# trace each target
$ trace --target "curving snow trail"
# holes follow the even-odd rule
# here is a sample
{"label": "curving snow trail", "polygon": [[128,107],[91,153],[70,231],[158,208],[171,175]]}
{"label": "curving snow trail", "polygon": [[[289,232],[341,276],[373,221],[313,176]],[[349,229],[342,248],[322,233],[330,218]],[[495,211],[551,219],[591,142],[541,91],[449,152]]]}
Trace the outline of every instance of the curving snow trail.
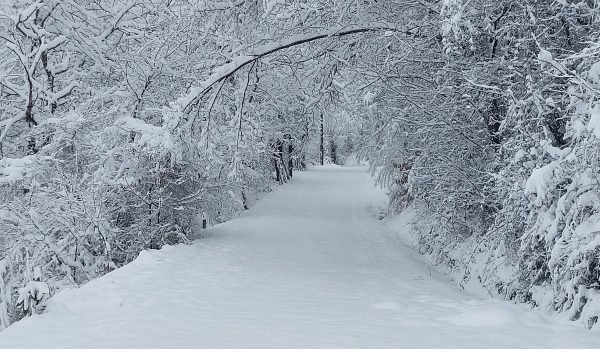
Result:
{"label": "curving snow trail", "polygon": [[136,261],[78,289],[64,291],[51,300],[47,313],[19,322],[0,334],[0,349],[40,348],[49,349],[249,348],[447,348],[467,349],[474,348],[599,348],[600,334],[596,331],[588,331],[575,324],[559,322],[548,317],[502,301],[479,298],[461,291],[444,277],[430,271],[424,263],[375,217],[377,209],[385,204],[385,195],[375,188],[365,169],[357,168],[326,167],[299,174],[292,183],[267,196],[243,217],[212,228],[212,235],[189,246],[176,246],[142,253]]}

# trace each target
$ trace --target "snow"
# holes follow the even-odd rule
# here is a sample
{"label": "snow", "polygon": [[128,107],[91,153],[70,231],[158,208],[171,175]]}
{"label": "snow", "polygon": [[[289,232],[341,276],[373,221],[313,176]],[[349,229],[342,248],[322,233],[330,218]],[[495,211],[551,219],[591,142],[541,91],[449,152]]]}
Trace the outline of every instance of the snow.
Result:
{"label": "snow", "polygon": [[22,304],[22,306],[25,311],[29,311],[33,308],[36,309],[43,308],[45,304],[44,303],[48,297],[50,293],[48,285],[44,282],[36,281],[29,281],[26,286],[19,290],[19,297],[16,304]]}
{"label": "snow", "polygon": [[159,148],[163,147],[168,150],[176,152],[175,146],[171,134],[165,128],[156,126],[149,124],[142,120],[131,117],[124,117],[116,120],[116,125],[127,131],[135,132],[140,135],[138,142],[141,144],[150,148]]}
{"label": "snow", "polygon": [[535,202],[537,205],[541,205],[547,194],[552,188],[552,185],[554,181],[554,173],[558,166],[558,162],[551,162],[551,163],[536,169],[532,171],[532,173],[526,182],[525,187],[525,194],[536,194],[536,198]]}
{"label": "snow", "polygon": [[27,177],[30,173],[29,167],[30,168],[34,161],[34,156],[29,155],[22,158],[9,158],[7,157],[0,159],[0,185],[5,183],[11,184]]}
{"label": "snow", "polygon": [[592,108],[590,108],[590,119],[588,123],[588,128],[596,137],[600,138],[600,106],[598,105],[597,105]]}
{"label": "snow", "polygon": [[589,77],[592,83],[596,84],[596,85],[600,84],[600,62],[595,62],[597,63],[592,64],[589,71]]}
{"label": "snow", "polygon": [[549,51],[542,49],[540,49],[540,51],[538,54],[538,60],[542,61],[543,62],[551,62],[553,61],[553,57],[551,53]]}
{"label": "snow", "polygon": [[600,334],[515,304],[479,297],[462,291],[445,277],[431,270],[375,213],[385,206],[385,194],[374,187],[365,168],[343,168],[330,166],[298,174],[290,184],[267,196],[241,217],[210,229],[210,236],[191,244],[144,252],[132,263],[78,289],[65,290],[49,301],[46,312],[18,322],[0,334],[0,348],[22,349],[31,348],[112,348],[372,348],[545,348],[597,348]]}

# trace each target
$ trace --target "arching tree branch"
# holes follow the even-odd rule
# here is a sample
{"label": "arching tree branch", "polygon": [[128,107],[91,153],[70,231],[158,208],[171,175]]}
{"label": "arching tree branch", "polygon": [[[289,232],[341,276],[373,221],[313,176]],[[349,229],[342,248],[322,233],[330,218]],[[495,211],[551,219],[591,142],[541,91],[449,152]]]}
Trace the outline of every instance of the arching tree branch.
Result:
{"label": "arching tree branch", "polygon": [[185,112],[189,112],[192,106],[218,83],[228,78],[247,65],[256,61],[264,57],[285,49],[311,42],[322,39],[376,31],[396,32],[400,31],[397,27],[390,24],[382,23],[376,23],[374,24],[365,26],[361,25],[355,25],[332,28],[308,34],[297,35],[280,41],[268,43],[257,48],[250,54],[236,57],[230,62],[219,67],[204,81],[197,86],[192,88],[188,94],[178,99],[178,102]]}

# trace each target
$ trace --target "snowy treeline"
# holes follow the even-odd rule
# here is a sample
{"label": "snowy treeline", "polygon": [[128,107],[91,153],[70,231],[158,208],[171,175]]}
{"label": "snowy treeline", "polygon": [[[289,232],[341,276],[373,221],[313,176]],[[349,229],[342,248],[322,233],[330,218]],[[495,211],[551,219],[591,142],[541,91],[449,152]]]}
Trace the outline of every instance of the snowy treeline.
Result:
{"label": "snowy treeline", "polygon": [[[146,0],[89,0],[9,1],[3,1],[0,11],[0,329],[24,315],[40,310],[44,299],[61,287],[80,285],[134,259],[141,249],[188,241],[205,216],[209,224],[220,222],[252,204],[256,192],[267,190],[275,181],[288,181],[291,165],[302,166],[319,147],[309,141],[317,138],[318,118],[306,110],[330,83],[329,66],[298,62],[291,52],[258,60],[244,54],[269,49],[269,43],[283,34],[302,35],[301,20],[310,28],[310,10],[296,5],[284,8],[247,1],[197,2]],[[324,49],[310,54],[323,55]]]}
{"label": "snowy treeline", "polygon": [[[392,208],[398,211],[411,204],[422,218],[416,222],[421,249],[460,276],[463,284],[473,281],[482,282],[490,292],[515,300],[566,313],[573,320],[580,320],[592,327],[600,315],[600,184],[599,180],[600,110],[600,47],[598,43],[600,29],[598,1],[528,1],[446,0],[438,6],[431,5],[431,21],[421,22],[421,28],[429,23],[436,26],[435,32],[428,32],[406,49],[397,71],[387,74],[370,101],[368,114],[382,124],[373,124],[367,152],[372,164],[383,167],[379,179],[391,188]],[[424,67],[416,68],[410,61],[416,57]]]}
{"label": "snowy treeline", "polygon": [[202,216],[217,223],[248,207],[255,194],[289,178],[290,167],[319,161],[320,150],[325,161],[341,163],[354,154],[370,161],[381,184],[390,188],[391,209],[398,212],[411,205],[423,219],[417,223],[422,250],[462,274],[464,283],[476,279],[501,296],[565,312],[592,325],[600,314],[598,212],[597,150],[600,133],[600,109],[596,100],[600,83],[597,1],[400,0],[396,1],[273,0],[197,1],[147,0],[5,0],[0,12],[0,329],[22,316],[41,310],[44,300],[62,286],[82,284],[132,260],[142,249],[189,241]]}

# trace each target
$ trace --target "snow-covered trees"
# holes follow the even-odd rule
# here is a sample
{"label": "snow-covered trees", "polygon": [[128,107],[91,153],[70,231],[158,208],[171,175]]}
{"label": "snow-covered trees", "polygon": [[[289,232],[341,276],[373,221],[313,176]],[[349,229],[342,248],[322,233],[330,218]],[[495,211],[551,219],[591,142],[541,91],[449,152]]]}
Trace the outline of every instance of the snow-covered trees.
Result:
{"label": "snow-covered trees", "polygon": [[[0,238],[0,328],[39,309],[47,296],[62,286],[82,284],[135,258],[141,249],[190,240],[201,215],[214,224],[247,207],[255,192],[269,189],[276,169],[290,173],[289,162],[274,169],[272,143],[279,141],[294,142],[294,148],[301,150],[307,141],[308,121],[301,119],[311,97],[304,81],[293,91],[294,79],[279,79],[285,68],[298,74],[307,67],[283,55],[276,57],[270,51],[284,50],[285,44],[267,42],[278,35],[288,36],[290,45],[306,38],[299,29],[315,10],[292,3],[289,7],[251,2],[193,3],[165,1],[16,1],[3,8],[0,17],[1,58],[0,89]],[[194,94],[202,81],[216,77],[214,88],[204,90],[204,95]],[[264,48],[245,65],[236,65],[249,53]],[[317,31],[317,39],[339,33]],[[228,67],[234,67],[238,74],[227,74]],[[291,15],[285,20],[277,19],[285,13]],[[191,94],[190,103],[180,103]]]}
{"label": "snow-covered trees", "polygon": [[118,0],[82,1],[8,1],[0,16],[0,329],[42,307],[46,297],[65,285],[77,286],[134,259],[141,249],[188,241],[204,219],[216,224],[249,207],[256,192],[266,190],[274,183],[288,181],[295,167],[304,167],[316,153],[318,117],[335,100],[337,65],[351,58],[353,41],[344,38],[354,35],[395,31],[396,24],[371,20],[367,7],[354,2],[312,1],[208,1]]}
{"label": "snow-covered trees", "polygon": [[498,289],[507,296],[569,313],[570,319],[581,319],[591,327],[599,316],[597,304],[598,274],[596,262],[599,250],[593,241],[595,233],[589,226],[595,224],[594,211],[595,199],[589,196],[594,190],[590,151],[596,142],[593,132],[594,101],[597,93],[591,88],[594,64],[598,56],[584,43],[597,40],[597,3],[545,3],[532,1],[521,7],[509,2],[489,7],[487,2],[468,5],[472,23],[477,15],[491,22],[484,28],[474,29],[488,32],[491,37],[490,44],[478,46],[487,48],[489,54],[477,59],[495,70],[489,75],[478,73],[478,84],[487,86],[492,109],[489,119],[496,123],[497,150],[493,189],[498,212],[485,237],[506,253],[517,267],[514,277],[496,281]]}
{"label": "snow-covered trees", "polygon": [[[16,304],[38,299],[45,289],[26,285],[46,283],[49,295],[64,285],[79,285],[134,259],[141,249],[188,241],[202,217],[217,223],[250,206],[255,193],[290,178],[292,169],[318,159],[320,152],[338,164],[353,153],[369,160],[381,183],[389,188],[392,211],[414,205],[427,222],[420,225],[422,249],[461,270],[464,282],[476,277],[502,295],[570,312],[572,318],[595,323],[598,282],[595,181],[599,79],[597,36],[598,5],[594,2],[492,1],[483,0],[405,1],[241,1],[33,0],[7,2],[0,17],[0,329],[27,312]],[[542,297],[542,290],[552,290],[551,297]]]}
{"label": "snow-covered trees", "polygon": [[510,298],[568,313],[570,318],[591,326],[598,320],[598,248],[595,229],[597,197],[594,170],[596,166],[597,54],[598,24],[598,4],[594,2],[560,2],[466,1],[448,0],[429,8],[435,16],[422,16],[424,22],[436,26],[437,36],[432,32],[423,39],[413,35],[414,46],[408,55],[392,54],[412,64],[397,65],[395,75],[389,71],[365,93],[364,113],[371,119],[363,144],[366,156],[377,167],[380,180],[391,189],[392,209],[401,209],[411,202],[426,219],[419,224],[421,248],[460,274],[463,283],[476,278],[492,291]]}

